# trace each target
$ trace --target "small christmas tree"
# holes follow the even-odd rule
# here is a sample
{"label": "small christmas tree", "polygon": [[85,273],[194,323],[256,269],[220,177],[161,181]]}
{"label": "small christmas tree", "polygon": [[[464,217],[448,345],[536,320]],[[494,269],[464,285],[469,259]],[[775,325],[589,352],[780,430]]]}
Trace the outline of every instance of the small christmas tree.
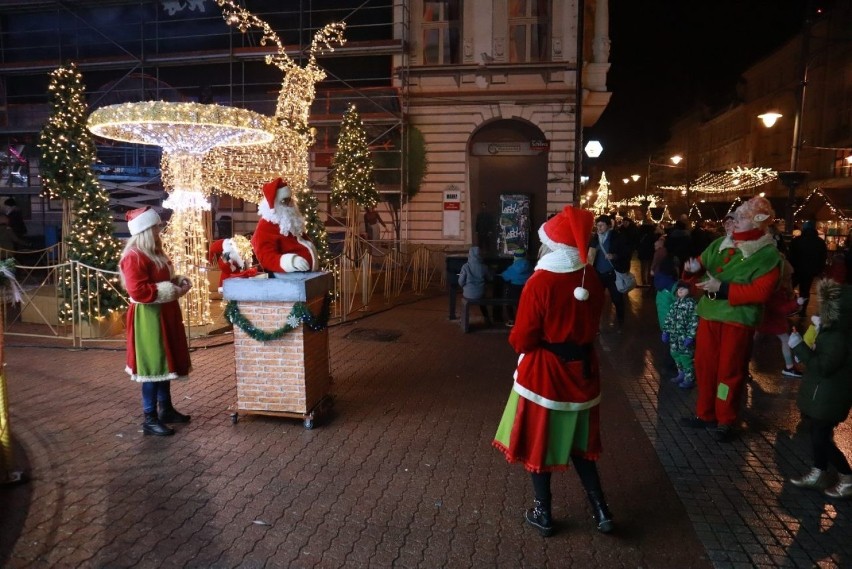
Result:
{"label": "small christmas tree", "polygon": [[298,207],[300,212],[305,218],[306,231],[315,247],[319,258],[319,268],[322,270],[332,270],[331,257],[329,253],[328,236],[325,225],[319,215],[319,210],[317,197],[309,188],[305,188],[298,196]]}
{"label": "small christmas tree", "polygon": [[[109,210],[109,197],[91,167],[96,158],[96,148],[86,125],[87,110],[83,80],[74,63],[51,72],[50,86],[52,111],[47,123],[40,133],[38,145],[42,155],[40,164],[42,183],[49,199],[63,199],[63,239],[65,243],[67,259],[76,261],[97,269],[116,272],[121,251],[120,243],[113,236],[112,216]],[[117,277],[85,269],[80,272],[79,290],[73,290],[71,267],[66,267],[59,278],[60,290],[65,299],[60,308],[60,321],[67,324],[78,312],[86,320],[99,320],[122,306]]]}
{"label": "small christmas tree", "polygon": [[363,207],[373,207],[378,201],[379,197],[376,187],[373,172],[373,163],[367,141],[366,133],[359,115],[353,104],[344,115],[338,140],[337,149],[332,162],[331,187],[331,199],[336,204],[341,205],[353,200],[357,205]]}

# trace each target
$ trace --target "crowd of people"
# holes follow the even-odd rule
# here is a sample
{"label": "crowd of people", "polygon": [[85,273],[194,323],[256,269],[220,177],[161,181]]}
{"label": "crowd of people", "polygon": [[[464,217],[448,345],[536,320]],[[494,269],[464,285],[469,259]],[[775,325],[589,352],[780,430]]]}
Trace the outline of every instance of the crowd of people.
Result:
{"label": "crowd of people", "polygon": [[[852,403],[852,233],[832,256],[812,222],[806,222],[788,243],[774,225],[775,213],[767,199],[758,196],[743,203],[718,223],[700,223],[694,227],[684,215],[671,226],[646,222],[639,226],[625,217],[617,222],[606,214],[593,220],[591,213],[568,206],[539,229],[542,246],[533,274],[520,289],[520,300],[509,342],[519,355],[514,384],[492,444],[512,463],[521,463],[531,476],[533,501],[523,518],[546,538],[556,532],[551,507],[551,473],[574,467],[588,496],[597,528],[603,532],[613,531],[614,518],[605,499],[596,466],[601,450],[599,426],[600,372],[593,339],[605,326],[604,296],[608,293],[615,312],[614,327],[620,332],[625,319],[627,296],[616,287],[616,273],[629,271],[634,255],[639,261],[639,283],[655,296],[661,339],[668,347],[678,374],[671,378],[681,389],[696,389],[695,412],[681,420],[686,427],[706,430],[721,444],[737,439],[755,337],[762,334],[778,337],[783,365],[778,376],[801,380],[797,399],[804,427],[809,428],[813,465],[807,473],[790,479],[793,486],[818,490],[833,499],[852,498],[852,467],[834,440],[834,430],[848,417]],[[809,306],[816,315],[806,321]]]}

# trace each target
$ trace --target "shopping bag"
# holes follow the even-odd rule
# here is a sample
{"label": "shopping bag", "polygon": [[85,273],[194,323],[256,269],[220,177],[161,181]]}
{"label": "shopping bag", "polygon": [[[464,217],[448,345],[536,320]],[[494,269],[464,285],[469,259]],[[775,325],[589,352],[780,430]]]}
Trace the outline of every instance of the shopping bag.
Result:
{"label": "shopping bag", "polygon": [[632,290],[637,286],[636,278],[629,272],[621,272],[615,271],[616,276],[615,281],[617,290],[622,293],[627,293]]}

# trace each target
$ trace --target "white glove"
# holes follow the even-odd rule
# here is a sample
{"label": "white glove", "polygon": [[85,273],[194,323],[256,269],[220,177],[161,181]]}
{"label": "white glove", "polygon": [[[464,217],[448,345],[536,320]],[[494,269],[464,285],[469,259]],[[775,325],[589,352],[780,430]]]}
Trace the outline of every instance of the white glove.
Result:
{"label": "white glove", "polygon": [[788,346],[791,348],[795,348],[795,347],[803,342],[803,338],[799,333],[794,331],[790,335],[788,342]]}
{"label": "white glove", "polygon": [[282,254],[280,261],[280,265],[283,272],[305,272],[309,271],[311,267],[309,262],[303,258],[293,253]]}
{"label": "white glove", "polygon": [[685,272],[694,273],[701,271],[701,265],[698,259],[693,257],[687,260],[684,265]]}
{"label": "white glove", "polygon": [[811,316],[811,321],[817,330],[819,330],[821,326],[821,320],[820,316],[816,315]]}
{"label": "white glove", "polygon": [[796,301],[799,306],[803,306],[806,300],[806,298],[802,297],[797,297]]}

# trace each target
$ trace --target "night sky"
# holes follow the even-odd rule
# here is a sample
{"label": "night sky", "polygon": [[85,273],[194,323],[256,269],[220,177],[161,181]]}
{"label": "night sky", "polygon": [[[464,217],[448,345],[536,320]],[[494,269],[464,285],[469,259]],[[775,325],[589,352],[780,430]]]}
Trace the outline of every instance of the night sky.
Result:
{"label": "night sky", "polygon": [[[609,105],[596,125],[585,130],[585,140],[598,139],[603,145],[602,165],[635,160],[645,156],[669,138],[668,128],[674,120],[697,105],[710,109],[722,108],[733,100],[738,77],[746,69],[791,39],[801,28],[810,2],[803,0],[610,0],[611,68],[608,77],[608,87],[613,94]],[[821,6],[827,8],[833,2],[822,2]]]}

